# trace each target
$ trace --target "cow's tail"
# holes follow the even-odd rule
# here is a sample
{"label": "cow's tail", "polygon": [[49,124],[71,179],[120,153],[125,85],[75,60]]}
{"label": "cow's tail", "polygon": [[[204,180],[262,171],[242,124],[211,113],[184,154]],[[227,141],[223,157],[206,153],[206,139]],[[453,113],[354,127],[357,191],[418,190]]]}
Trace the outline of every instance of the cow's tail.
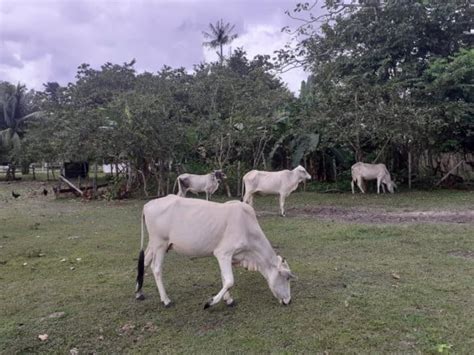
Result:
{"label": "cow's tail", "polygon": [[[145,258],[145,253],[143,248],[144,244],[144,225],[145,217],[143,212],[142,210],[141,223],[141,247],[138,260],[137,272],[136,287],[136,293],[140,292],[143,286],[144,278],[144,274],[145,268],[144,264]],[[137,298],[142,299],[143,296],[140,294],[141,295],[137,295]]]}

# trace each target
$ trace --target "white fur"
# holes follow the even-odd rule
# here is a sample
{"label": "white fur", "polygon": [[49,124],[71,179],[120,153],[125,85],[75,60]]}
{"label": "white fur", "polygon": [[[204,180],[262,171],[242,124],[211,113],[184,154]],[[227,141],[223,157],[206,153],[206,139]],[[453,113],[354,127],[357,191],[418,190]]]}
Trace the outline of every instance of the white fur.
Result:
{"label": "white fur", "polygon": [[366,163],[358,162],[351,167],[351,171],[352,179],[351,183],[352,193],[355,194],[354,187],[354,182],[356,182],[361,192],[365,193],[363,186],[363,180],[377,180],[377,193],[380,194],[380,187],[382,187],[382,190],[385,194],[385,189],[384,185],[387,186],[390,193],[394,192],[395,183],[392,181],[389,173],[385,165],[386,164],[370,164]]}
{"label": "white fur", "polygon": [[285,170],[273,172],[253,170],[245,174],[243,178],[242,190],[243,202],[253,205],[253,196],[255,193],[268,194],[276,194],[280,195],[279,202],[281,215],[284,216],[285,212],[284,206],[286,197],[297,188],[300,182],[311,179],[311,177],[308,173],[305,168],[300,165],[292,170]]}
{"label": "white fur", "polygon": [[[283,304],[288,304],[291,300],[289,280],[294,277],[289,268],[288,264],[279,256],[274,251],[259,225],[253,208],[236,200],[222,204],[196,199],[189,199],[169,195],[163,198],[153,200],[144,205],[142,223],[144,219],[149,235],[149,242],[145,252],[145,267],[151,265],[162,302],[167,305],[171,302],[166,293],[162,280],[162,266],[164,257],[169,248],[181,254],[193,257],[215,256],[219,264],[223,286],[221,290],[208,302],[206,306],[212,306],[224,299],[227,304],[233,303],[229,290],[234,284],[232,265],[241,265],[260,272],[265,278],[274,296]],[[137,290],[137,298],[142,297],[141,291]],[[144,236],[142,232],[142,245]]]}

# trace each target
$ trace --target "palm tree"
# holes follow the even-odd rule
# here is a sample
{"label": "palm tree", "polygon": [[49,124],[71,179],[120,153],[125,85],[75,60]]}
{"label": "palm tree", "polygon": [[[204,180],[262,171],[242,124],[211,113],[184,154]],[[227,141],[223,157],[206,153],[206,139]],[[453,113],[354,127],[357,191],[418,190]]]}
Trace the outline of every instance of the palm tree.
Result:
{"label": "palm tree", "polygon": [[[42,113],[39,111],[35,111],[30,99],[32,94],[26,92],[26,86],[19,84],[16,87],[8,82],[0,82],[0,156],[9,161],[19,160],[17,156],[21,146],[21,140],[24,133],[24,127],[26,122],[31,119],[41,117]],[[14,179],[15,170],[13,165],[13,169],[7,172],[7,178],[13,176]]]}
{"label": "palm tree", "polygon": [[224,24],[223,20],[221,19],[214,24],[210,23],[209,26],[209,32],[203,31],[203,34],[206,39],[209,39],[209,41],[203,43],[204,46],[212,48],[219,48],[218,54],[221,65],[224,59],[223,50],[223,46],[231,43],[239,35],[232,33],[236,25],[232,25],[229,23]]}

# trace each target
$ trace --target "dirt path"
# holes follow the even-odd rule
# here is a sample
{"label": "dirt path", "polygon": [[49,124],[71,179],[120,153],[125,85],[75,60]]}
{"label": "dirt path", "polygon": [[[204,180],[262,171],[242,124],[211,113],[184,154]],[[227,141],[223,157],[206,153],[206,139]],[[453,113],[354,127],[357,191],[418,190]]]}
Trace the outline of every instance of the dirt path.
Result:
{"label": "dirt path", "polygon": [[[387,224],[410,223],[459,223],[474,224],[474,210],[454,211],[437,210],[425,211],[387,211],[382,209],[358,208],[347,208],[331,206],[321,206],[317,207],[288,208],[287,212],[287,217],[305,217],[352,223],[374,223]],[[261,211],[257,213],[260,216],[276,215],[276,213],[267,211]]]}

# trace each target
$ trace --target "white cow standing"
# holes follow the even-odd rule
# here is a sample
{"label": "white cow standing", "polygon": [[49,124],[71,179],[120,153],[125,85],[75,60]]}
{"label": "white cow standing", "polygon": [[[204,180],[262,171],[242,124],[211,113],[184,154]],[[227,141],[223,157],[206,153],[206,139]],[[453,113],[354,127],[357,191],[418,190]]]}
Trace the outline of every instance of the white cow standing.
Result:
{"label": "white cow standing", "polygon": [[[150,201],[144,206],[142,216],[141,250],[139,255],[136,294],[137,299],[145,299],[142,290],[145,267],[150,265],[154,275],[161,299],[165,306],[169,306],[171,301],[167,295],[162,280],[162,266],[165,254],[168,250],[172,249],[181,254],[193,257],[202,257],[214,255],[217,259],[220,267],[223,286],[221,290],[206,303],[204,309],[212,306],[223,300],[231,307],[234,303],[229,291],[234,283],[232,265],[240,265],[252,270],[257,270],[265,277],[272,292],[282,305],[287,305],[291,302],[290,285],[290,279],[294,278],[286,261],[274,251],[259,225],[253,208],[238,201],[231,201],[223,204],[196,199],[187,199],[172,195]],[[145,252],[143,251],[144,231],[143,225],[145,221],[149,235],[149,241]]]}
{"label": "white cow standing", "polygon": [[285,211],[284,206],[286,197],[297,188],[300,182],[311,179],[311,175],[307,172],[305,168],[299,165],[294,169],[292,170],[285,170],[273,172],[253,170],[245,174],[243,178],[242,190],[243,202],[253,205],[253,196],[255,193],[270,194],[279,194],[280,214],[285,217]]}
{"label": "white cow standing", "polygon": [[356,162],[351,168],[352,181],[351,182],[352,193],[355,194],[354,187],[354,183],[356,183],[362,193],[365,193],[363,186],[363,180],[377,180],[377,193],[380,194],[380,186],[384,194],[385,192],[384,184],[390,193],[394,193],[394,188],[396,188],[396,184],[392,181],[389,173],[385,165],[386,164],[372,164],[360,162]]}
{"label": "white cow standing", "polygon": [[206,196],[206,200],[209,200],[210,196],[217,190],[221,181],[227,177],[221,170],[216,170],[211,173],[203,175],[189,174],[188,173],[182,174],[177,177],[173,191],[174,191],[177,182],[178,186],[178,196],[185,197],[187,192],[189,191],[196,194],[200,192],[205,192]]}

